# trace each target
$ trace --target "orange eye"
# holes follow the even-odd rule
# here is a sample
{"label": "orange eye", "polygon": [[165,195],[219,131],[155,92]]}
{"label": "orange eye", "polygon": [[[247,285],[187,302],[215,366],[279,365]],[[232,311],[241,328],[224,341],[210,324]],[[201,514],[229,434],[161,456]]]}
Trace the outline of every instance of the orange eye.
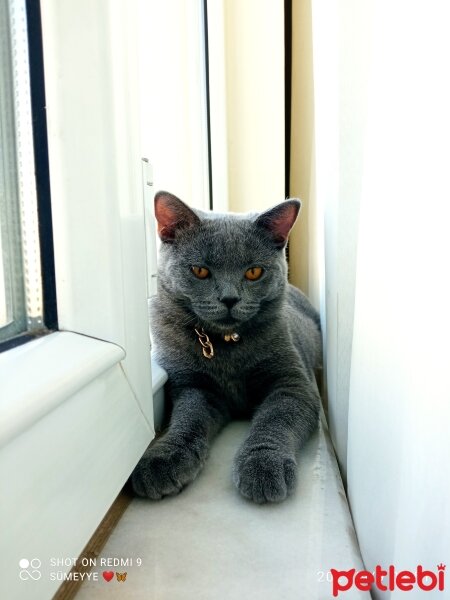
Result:
{"label": "orange eye", "polygon": [[205,279],[209,276],[210,272],[207,268],[203,267],[196,266],[192,266],[191,269],[195,276],[200,279]]}
{"label": "orange eye", "polygon": [[264,270],[260,267],[252,267],[245,272],[245,276],[247,280],[253,281],[258,280],[261,276]]}

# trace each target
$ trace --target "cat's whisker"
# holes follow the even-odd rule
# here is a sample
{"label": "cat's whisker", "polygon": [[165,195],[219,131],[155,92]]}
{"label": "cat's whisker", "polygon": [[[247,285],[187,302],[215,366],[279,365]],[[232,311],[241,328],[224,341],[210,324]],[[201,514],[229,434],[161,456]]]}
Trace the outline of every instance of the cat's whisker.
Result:
{"label": "cat's whisker", "polygon": [[182,326],[193,325],[196,323],[197,319],[198,318],[194,315],[187,315],[181,322],[181,324]]}

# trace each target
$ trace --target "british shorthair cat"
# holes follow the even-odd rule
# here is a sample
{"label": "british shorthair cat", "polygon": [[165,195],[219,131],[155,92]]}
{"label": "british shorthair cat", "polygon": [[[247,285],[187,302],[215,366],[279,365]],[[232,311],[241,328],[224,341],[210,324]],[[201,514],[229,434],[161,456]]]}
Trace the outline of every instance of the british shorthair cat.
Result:
{"label": "british shorthair cat", "polygon": [[170,193],[160,191],[155,198],[155,212],[161,244],[158,275],[158,293],[153,302],[151,324],[157,362],[168,371],[167,397],[171,407],[171,419],[166,433],[148,448],[132,474],[132,486],[139,496],[157,499],[177,493],[195,479],[205,462],[212,439],[227,422],[234,418],[251,418],[249,434],[235,456],[233,479],[242,496],[258,503],[282,501],[294,489],[297,469],[296,454],[318,423],[320,401],[314,371],[321,363],[322,348],[319,316],[307,298],[287,281],[286,244],[300,208],[299,200],[290,199],[258,215],[214,214],[192,209]]}

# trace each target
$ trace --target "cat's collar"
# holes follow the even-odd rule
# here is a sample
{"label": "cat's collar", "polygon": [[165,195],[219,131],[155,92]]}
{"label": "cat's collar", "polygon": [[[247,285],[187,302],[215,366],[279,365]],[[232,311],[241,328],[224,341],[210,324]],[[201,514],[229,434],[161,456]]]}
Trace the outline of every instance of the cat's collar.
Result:
{"label": "cat's collar", "polygon": [[[198,327],[195,328],[195,332],[202,347],[204,357],[210,359],[214,358],[214,349],[212,344],[208,336],[205,332],[203,328]],[[224,341],[228,342],[232,341],[237,343],[240,339],[240,335],[236,332],[232,332],[223,335]]]}

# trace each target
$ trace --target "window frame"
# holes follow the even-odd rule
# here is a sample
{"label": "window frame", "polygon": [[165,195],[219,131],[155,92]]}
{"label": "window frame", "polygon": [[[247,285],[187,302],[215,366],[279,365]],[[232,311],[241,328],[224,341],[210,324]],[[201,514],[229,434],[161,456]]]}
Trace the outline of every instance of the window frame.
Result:
{"label": "window frame", "polygon": [[[26,36],[24,31],[14,34],[23,38],[20,42],[22,54],[26,53],[26,60],[22,67],[22,93],[26,94],[27,113],[22,128],[26,127],[28,144],[33,149],[31,159],[28,164],[29,176],[34,182],[37,210],[39,243],[36,249],[40,256],[42,304],[42,322],[37,327],[27,328],[26,317],[21,248],[16,249],[20,257],[19,267],[14,275],[20,284],[23,308],[20,323],[14,316],[11,323],[0,328],[2,332],[6,334],[0,342],[0,354],[58,329],[51,204],[49,172],[45,93],[40,4],[31,0],[25,0],[15,12],[15,21],[23,21],[26,25]],[[13,161],[14,167],[10,171],[15,172],[13,179],[14,191],[13,205],[14,215],[7,222],[14,221],[17,225],[15,230],[6,232],[5,238],[15,238],[17,244],[21,245],[21,238],[18,181],[15,165],[17,161],[17,151],[14,143],[10,153],[9,162]],[[5,56],[12,53],[10,24],[11,20],[10,12],[5,3],[1,5],[2,13],[2,43],[8,45],[10,52],[4,52]],[[14,80],[12,73],[12,61],[9,60],[8,70],[10,71],[8,88],[13,90]],[[13,138],[17,135],[17,115],[10,120],[15,130]],[[13,93],[7,110],[14,116]]]}
{"label": "window frame", "polygon": [[[49,556],[78,556],[154,435],[147,279],[155,274],[147,271],[146,255],[156,244],[145,224],[139,130],[138,23],[138,0],[123,3],[80,3],[75,0],[41,0],[43,48],[56,291],[58,310],[58,331],[0,354],[0,426],[0,471],[9,482],[8,493],[0,497],[0,525],[4,533],[0,542],[0,554],[5,558],[5,576],[0,583],[0,595],[23,595],[26,583],[17,578],[17,562],[25,556],[39,556],[42,561],[42,579],[34,583],[32,593],[51,598],[59,584],[49,578]],[[29,498],[25,511],[17,520],[17,507],[23,505],[23,498]],[[82,29],[84,38],[81,46],[75,36]],[[82,93],[89,85],[89,94]]]}

